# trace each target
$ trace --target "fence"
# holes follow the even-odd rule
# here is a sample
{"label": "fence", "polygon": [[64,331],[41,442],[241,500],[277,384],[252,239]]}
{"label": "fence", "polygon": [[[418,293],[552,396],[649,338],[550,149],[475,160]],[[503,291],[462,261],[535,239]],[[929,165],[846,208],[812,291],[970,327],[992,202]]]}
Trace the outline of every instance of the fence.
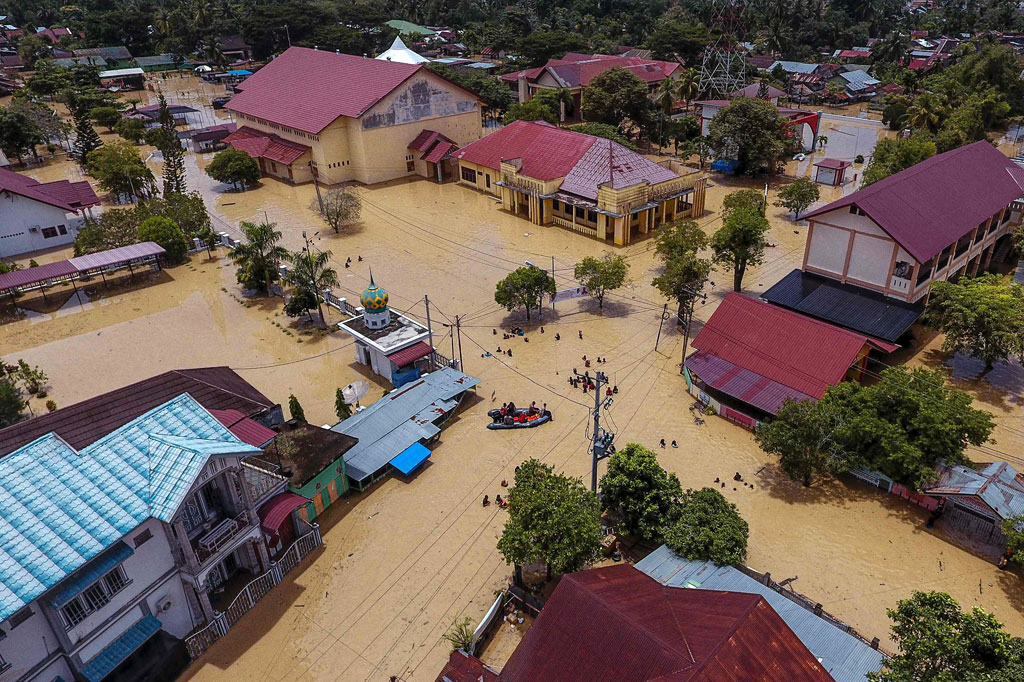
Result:
{"label": "fence", "polygon": [[215,612],[213,619],[207,626],[190,636],[184,641],[191,660],[195,660],[227,633],[230,628],[247,612],[253,608],[256,604],[314,549],[322,544],[322,538],[318,524],[310,525],[310,530],[295,541],[276,562],[271,562],[270,569],[250,582],[246,586],[223,612]]}

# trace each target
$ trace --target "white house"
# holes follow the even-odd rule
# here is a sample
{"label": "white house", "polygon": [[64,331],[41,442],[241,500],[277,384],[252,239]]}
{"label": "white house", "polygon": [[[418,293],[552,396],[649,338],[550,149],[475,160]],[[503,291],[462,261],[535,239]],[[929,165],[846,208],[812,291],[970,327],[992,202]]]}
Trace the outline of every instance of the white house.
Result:
{"label": "white house", "polygon": [[44,183],[0,167],[0,258],[9,258],[39,250],[73,243],[82,222],[80,214],[101,202],[87,181],[73,182],[66,180]]}
{"label": "white house", "polygon": [[[265,577],[274,573],[261,526],[260,507],[287,493],[287,480],[244,464],[242,460],[262,451],[241,441],[186,392],[77,451],[52,431],[0,459],[0,527],[5,528],[0,554],[0,682],[51,682],[55,679],[130,682],[148,680],[182,669],[190,659],[183,640],[206,621],[220,627],[226,603],[215,604],[226,580],[240,570]],[[267,579],[265,590],[280,580]],[[320,542],[317,528],[308,531]]]}

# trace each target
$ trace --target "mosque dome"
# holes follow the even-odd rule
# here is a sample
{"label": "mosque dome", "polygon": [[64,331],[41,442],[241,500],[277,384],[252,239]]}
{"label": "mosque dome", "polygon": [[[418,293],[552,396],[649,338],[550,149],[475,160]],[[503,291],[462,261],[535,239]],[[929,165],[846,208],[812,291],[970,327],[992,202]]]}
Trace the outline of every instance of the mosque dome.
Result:
{"label": "mosque dome", "polygon": [[387,291],[374,283],[372,272],[370,275],[370,286],[362,292],[360,299],[361,304],[365,311],[370,312],[379,312],[383,311],[387,308],[389,299]]}

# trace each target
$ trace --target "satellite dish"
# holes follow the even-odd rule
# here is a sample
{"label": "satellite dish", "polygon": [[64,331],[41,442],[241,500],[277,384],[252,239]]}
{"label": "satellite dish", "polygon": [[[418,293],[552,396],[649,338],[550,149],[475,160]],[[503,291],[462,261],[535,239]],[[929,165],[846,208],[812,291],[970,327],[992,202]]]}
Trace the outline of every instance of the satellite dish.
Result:
{"label": "satellite dish", "polygon": [[370,391],[369,381],[361,380],[352,383],[346,386],[342,390],[343,398],[347,404],[355,404]]}

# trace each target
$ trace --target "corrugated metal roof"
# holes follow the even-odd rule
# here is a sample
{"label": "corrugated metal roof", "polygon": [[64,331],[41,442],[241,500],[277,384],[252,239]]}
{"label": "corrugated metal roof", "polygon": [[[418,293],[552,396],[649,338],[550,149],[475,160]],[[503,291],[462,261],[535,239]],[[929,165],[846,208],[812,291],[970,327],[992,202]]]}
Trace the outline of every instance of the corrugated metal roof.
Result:
{"label": "corrugated metal roof", "polygon": [[419,359],[431,354],[434,350],[426,343],[422,342],[418,342],[388,355],[387,358],[400,368],[410,364]]}
{"label": "corrugated metal roof", "polygon": [[53,278],[75,274],[79,271],[68,261],[58,261],[58,262],[42,264],[36,267],[26,268],[0,274],[0,291],[5,291],[14,287],[26,286]]}
{"label": "corrugated metal roof", "polygon": [[770,71],[774,70],[777,66],[781,66],[786,73],[812,73],[818,68],[819,64],[813,64],[788,61],[774,61],[767,70]]}
{"label": "corrugated metal roof", "polygon": [[268,534],[273,535],[277,534],[281,525],[291,514],[297,508],[307,504],[310,500],[293,492],[287,491],[278,494],[262,505],[258,511],[262,529]]}
{"label": "corrugated metal roof", "polygon": [[244,90],[231,99],[225,108],[310,133],[318,133],[340,116],[358,117],[424,67],[420,65],[398,63],[299,47],[291,47],[246,80]]}
{"label": "corrugated metal roof", "polygon": [[224,142],[239,150],[244,151],[254,158],[266,158],[285,165],[290,165],[311,149],[304,145],[287,140],[273,133],[268,133],[244,126],[242,126],[224,138]]}
{"label": "corrugated metal roof", "polygon": [[664,545],[638,563],[635,567],[660,583],[675,588],[689,588],[758,594],[765,598],[774,610],[824,667],[836,682],[864,682],[867,673],[880,671],[885,659],[884,654],[773,590],[730,566],[716,566],[712,562],[689,560],[680,557]]}
{"label": "corrugated metal roof", "polygon": [[843,283],[800,270],[795,269],[761,295],[763,299],[773,304],[780,306],[863,333],[873,338],[895,343],[902,335],[922,314],[923,306],[907,303],[852,285]]}
{"label": "corrugated metal roof", "polygon": [[934,156],[805,215],[806,219],[853,205],[861,209],[919,262],[924,263],[1016,199],[1024,195],[1024,188],[1016,174],[1016,165],[985,139],[977,142]]}
{"label": "corrugated metal roof", "polygon": [[[840,382],[869,340],[863,335],[730,291],[692,342],[694,348],[723,359],[734,365],[815,398],[822,398],[827,387]],[[759,388],[755,385],[742,389],[749,392],[769,389],[767,385]]]}
{"label": "corrugated metal roof", "polygon": [[359,412],[332,427],[332,431],[355,437],[359,442],[344,454],[346,473],[357,482],[363,480],[387,465],[393,458],[413,444],[436,435],[440,430],[432,422],[454,409],[458,404],[452,399],[479,383],[477,379],[449,367],[425,375],[419,380],[390,393]]}
{"label": "corrugated metal roof", "polygon": [[455,158],[499,171],[502,160],[521,159],[522,163],[521,174],[540,180],[549,180],[566,176],[598,138],[555,127],[545,122],[525,121],[519,120],[464,147],[453,154]]}
{"label": "corrugated metal roof", "polygon": [[774,415],[780,409],[787,398],[799,402],[816,398],[749,370],[745,369],[709,353],[700,350],[686,359],[686,367],[711,387]]}
{"label": "corrugated metal roof", "polygon": [[848,86],[851,90],[860,90],[871,89],[880,84],[880,81],[872,77],[863,71],[858,70],[854,70],[838,74],[838,76],[847,82]]}
{"label": "corrugated metal roof", "polygon": [[262,447],[277,436],[277,432],[245,416],[242,412],[232,409],[225,410],[207,409],[211,414],[243,442],[256,447]]}
{"label": "corrugated metal roof", "polygon": [[154,242],[149,241],[72,258],[68,260],[77,270],[82,271],[114,265],[120,265],[138,259],[162,255],[166,253],[165,249]]}
{"label": "corrugated metal roof", "polygon": [[6,618],[57,584],[150,517],[167,522],[187,494],[197,474],[211,456],[227,454],[249,455],[261,450],[242,443],[186,393],[145,414],[78,452],[51,432],[0,460],[0,621]]}
{"label": "corrugated metal roof", "polygon": [[940,478],[936,483],[924,488],[921,492],[934,496],[961,496],[978,498],[1002,519],[1008,519],[1024,513],[1024,482],[1021,477],[1010,464],[1003,462],[980,464],[977,470],[959,464],[951,466],[941,464],[937,469]]}
{"label": "corrugated metal roof", "polygon": [[148,614],[123,633],[98,654],[83,665],[81,673],[88,682],[99,682],[114,670],[119,664],[125,660],[161,629],[162,623],[154,616]]}
{"label": "corrugated metal roof", "polygon": [[0,194],[6,191],[15,194],[63,209],[68,212],[76,210],[61,197],[55,196],[46,191],[46,186],[34,179],[14,172],[4,168],[0,168]]}
{"label": "corrugated metal roof", "polygon": [[629,564],[619,565],[565,574],[498,677],[503,682],[728,682],[755,680],[759,682],[834,682],[830,676],[764,598],[756,594],[677,589],[663,586]]}
{"label": "corrugated metal roof", "polygon": [[480,660],[457,649],[451,653],[448,661],[434,682],[495,682],[499,679],[499,675]]}
{"label": "corrugated metal roof", "polygon": [[596,139],[566,176],[558,189],[596,201],[599,186],[608,183],[614,189],[621,189],[642,183],[655,184],[679,178],[678,174],[615,142],[604,139]]}

